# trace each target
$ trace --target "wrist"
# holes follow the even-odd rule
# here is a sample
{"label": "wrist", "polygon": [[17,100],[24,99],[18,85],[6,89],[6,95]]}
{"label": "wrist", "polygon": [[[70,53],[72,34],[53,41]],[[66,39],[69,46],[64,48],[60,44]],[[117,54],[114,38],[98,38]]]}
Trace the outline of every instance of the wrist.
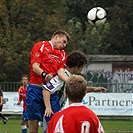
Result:
{"label": "wrist", "polygon": [[47,74],[46,72],[42,72],[41,75],[44,79],[45,78]]}
{"label": "wrist", "polygon": [[46,106],[46,109],[51,109],[51,107],[50,106]]}

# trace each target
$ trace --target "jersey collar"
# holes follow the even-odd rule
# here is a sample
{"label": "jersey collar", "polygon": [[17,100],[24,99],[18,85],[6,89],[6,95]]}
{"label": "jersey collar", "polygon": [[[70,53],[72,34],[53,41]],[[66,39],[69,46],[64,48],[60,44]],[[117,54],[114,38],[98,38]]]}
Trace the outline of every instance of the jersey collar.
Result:
{"label": "jersey collar", "polygon": [[71,106],[80,106],[84,104],[81,102],[79,103],[73,103],[69,105]]}
{"label": "jersey collar", "polygon": [[54,49],[53,44],[50,40],[49,43],[50,43],[53,50],[53,47]]}

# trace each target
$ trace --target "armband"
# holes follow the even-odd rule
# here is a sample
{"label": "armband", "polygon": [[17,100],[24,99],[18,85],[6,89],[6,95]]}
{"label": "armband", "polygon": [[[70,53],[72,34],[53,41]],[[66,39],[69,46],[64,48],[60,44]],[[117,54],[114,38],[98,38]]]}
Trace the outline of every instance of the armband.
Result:
{"label": "armband", "polygon": [[45,78],[47,74],[46,72],[42,72],[41,75],[44,79]]}

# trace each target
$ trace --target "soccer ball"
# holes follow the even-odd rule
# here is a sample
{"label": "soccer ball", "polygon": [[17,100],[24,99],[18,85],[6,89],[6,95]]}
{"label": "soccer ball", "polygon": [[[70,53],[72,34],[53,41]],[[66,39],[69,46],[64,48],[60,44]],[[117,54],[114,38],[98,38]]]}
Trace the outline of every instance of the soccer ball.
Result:
{"label": "soccer ball", "polygon": [[102,8],[100,7],[94,7],[96,8],[92,8],[88,13],[87,16],[88,22],[92,25],[98,26],[105,23],[107,15],[106,11]]}

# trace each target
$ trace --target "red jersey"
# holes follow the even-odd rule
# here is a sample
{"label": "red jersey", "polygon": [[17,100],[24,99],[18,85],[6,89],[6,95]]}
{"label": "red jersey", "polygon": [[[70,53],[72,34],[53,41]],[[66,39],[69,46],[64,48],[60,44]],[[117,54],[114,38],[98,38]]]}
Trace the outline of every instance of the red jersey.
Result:
{"label": "red jersey", "polygon": [[32,64],[36,62],[40,63],[40,67],[44,72],[53,74],[53,75],[57,74],[57,72],[60,68],[64,68],[65,66],[67,56],[65,51],[64,50],[60,50],[53,48],[53,46],[51,42],[49,41],[41,41],[43,42],[39,42],[34,45],[31,52],[30,61],[30,83],[37,84],[41,84],[42,82],[44,83],[46,82],[44,78],[43,78],[39,75],[38,75],[33,71]]}
{"label": "red jersey", "polygon": [[23,101],[23,109],[26,110],[26,90],[28,89],[23,86],[22,86],[18,89],[19,95],[19,101]]}
{"label": "red jersey", "polygon": [[104,130],[98,118],[95,113],[88,108],[83,105],[79,105],[76,103],[71,105],[67,108],[59,112],[55,113],[50,121],[49,126],[48,124],[48,129],[47,133],[104,133]]}

